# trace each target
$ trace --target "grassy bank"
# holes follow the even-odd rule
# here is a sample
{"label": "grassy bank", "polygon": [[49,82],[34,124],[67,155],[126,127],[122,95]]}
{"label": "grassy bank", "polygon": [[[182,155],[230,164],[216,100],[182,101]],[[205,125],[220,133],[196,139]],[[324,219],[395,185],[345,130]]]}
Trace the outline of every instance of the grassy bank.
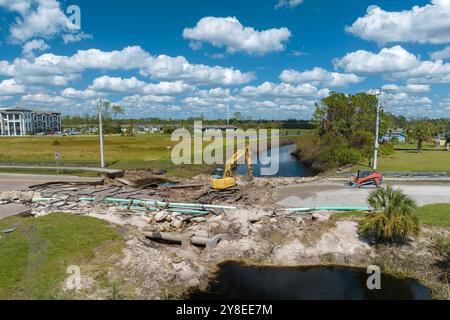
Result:
{"label": "grassy bank", "polygon": [[109,266],[108,260],[114,255],[119,255],[125,245],[118,231],[109,226],[106,222],[92,218],[59,213],[37,218],[22,218],[18,217],[10,218],[0,221],[0,229],[14,227],[18,229],[14,232],[9,234],[2,234],[0,240],[0,299],[52,299],[71,296],[62,293],[63,283],[68,276],[66,272],[68,267],[72,265],[80,266],[82,274],[88,271],[105,272]]}

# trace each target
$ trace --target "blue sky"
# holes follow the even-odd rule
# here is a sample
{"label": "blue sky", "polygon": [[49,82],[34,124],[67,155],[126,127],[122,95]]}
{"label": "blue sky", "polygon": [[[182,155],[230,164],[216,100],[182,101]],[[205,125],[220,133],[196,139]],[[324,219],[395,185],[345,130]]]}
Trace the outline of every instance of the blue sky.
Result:
{"label": "blue sky", "polygon": [[[57,110],[67,114],[93,113],[98,97],[124,106],[128,117],[185,117],[203,115],[209,118],[225,118],[229,95],[232,112],[239,112],[254,119],[266,118],[281,119],[292,118],[309,119],[314,111],[314,104],[333,91],[352,93],[383,87],[385,91],[382,97],[385,108],[393,113],[408,116],[450,117],[450,0],[380,0],[376,1],[356,0],[279,0],[239,1],[191,0],[153,1],[131,0],[126,1],[48,0],[0,0],[0,107],[24,106],[45,110]],[[65,10],[75,4],[81,11],[81,25]]]}

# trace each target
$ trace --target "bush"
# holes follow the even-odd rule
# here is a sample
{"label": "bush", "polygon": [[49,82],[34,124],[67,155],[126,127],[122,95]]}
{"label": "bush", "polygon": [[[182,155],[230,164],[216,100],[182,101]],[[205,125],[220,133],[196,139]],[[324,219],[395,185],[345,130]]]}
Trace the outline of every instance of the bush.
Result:
{"label": "bush", "polygon": [[393,142],[385,142],[381,144],[380,145],[380,153],[383,155],[392,155],[395,151],[395,147]]}
{"label": "bush", "polygon": [[166,134],[172,134],[176,129],[175,127],[171,126],[164,126],[163,129],[163,133]]}
{"label": "bush", "polygon": [[362,234],[374,235],[378,241],[404,241],[410,236],[418,234],[420,229],[419,221],[415,213],[417,207],[414,201],[407,197],[402,190],[395,190],[388,185],[386,188],[380,188],[370,194],[368,201],[370,205],[374,208],[374,212],[366,217],[360,224],[359,229]]}

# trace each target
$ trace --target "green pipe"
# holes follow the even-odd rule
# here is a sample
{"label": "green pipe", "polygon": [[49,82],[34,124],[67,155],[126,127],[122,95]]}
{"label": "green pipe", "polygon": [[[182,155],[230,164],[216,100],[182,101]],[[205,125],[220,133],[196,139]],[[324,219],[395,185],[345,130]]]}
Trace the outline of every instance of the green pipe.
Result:
{"label": "green pipe", "polygon": [[366,207],[314,207],[312,208],[297,208],[283,209],[283,211],[298,212],[303,212],[322,211],[372,211],[373,209],[374,208]]}
{"label": "green pipe", "polygon": [[[165,209],[165,211],[173,212],[178,213],[186,214],[199,215],[205,215],[209,214],[209,212],[194,210],[174,209]],[[157,212],[161,211],[160,209],[156,208],[147,208],[139,206],[130,206],[129,209],[141,211],[148,211]],[[128,208],[128,206],[122,206],[120,207],[127,208]]]}
{"label": "green pipe", "polygon": [[47,202],[59,200],[55,198],[34,198],[33,197],[32,202]]}
{"label": "green pipe", "polygon": [[[176,203],[162,202],[154,200],[143,200],[127,199],[109,198],[104,199],[106,202],[127,203],[149,205],[157,205],[163,207],[173,207],[184,208],[219,209],[225,209],[234,210],[238,208],[230,206],[211,205],[183,203]],[[56,198],[33,198],[32,202],[47,202],[59,200]],[[78,201],[95,201],[95,197],[87,197],[85,198],[79,198]]]}
{"label": "green pipe", "polygon": [[127,203],[140,204],[157,205],[163,207],[179,207],[184,208],[189,207],[194,208],[217,209],[226,209],[233,210],[237,209],[236,207],[228,206],[214,205],[200,204],[182,203],[178,203],[162,202],[154,200],[142,200],[126,199],[110,198],[106,198],[105,201],[110,202],[116,202]]}

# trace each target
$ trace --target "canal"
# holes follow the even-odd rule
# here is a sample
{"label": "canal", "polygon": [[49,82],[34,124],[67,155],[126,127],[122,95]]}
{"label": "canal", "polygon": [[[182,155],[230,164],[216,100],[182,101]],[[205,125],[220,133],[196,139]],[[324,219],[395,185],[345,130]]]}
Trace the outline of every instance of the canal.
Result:
{"label": "canal", "polygon": [[[304,165],[295,157],[291,154],[296,150],[296,145],[290,143],[290,145],[279,146],[279,158],[278,162],[279,168],[278,173],[273,176],[280,177],[310,177],[316,174],[313,170],[308,167]],[[253,165],[254,173],[254,177],[261,177],[261,167],[269,167],[269,165],[263,165],[259,162]],[[237,174],[242,175],[247,175],[247,165],[239,165],[237,169]],[[269,158],[270,156],[270,150],[269,152]]]}
{"label": "canal", "polygon": [[215,279],[211,281],[209,289],[205,292],[200,291],[192,292],[189,298],[194,300],[326,300],[432,300],[430,290],[416,281],[409,279],[402,279],[383,274],[381,276],[381,290],[369,290],[366,283],[369,276],[365,269],[338,267],[294,267],[290,268],[274,267],[260,267],[244,265],[234,262],[227,262],[220,265]]}

